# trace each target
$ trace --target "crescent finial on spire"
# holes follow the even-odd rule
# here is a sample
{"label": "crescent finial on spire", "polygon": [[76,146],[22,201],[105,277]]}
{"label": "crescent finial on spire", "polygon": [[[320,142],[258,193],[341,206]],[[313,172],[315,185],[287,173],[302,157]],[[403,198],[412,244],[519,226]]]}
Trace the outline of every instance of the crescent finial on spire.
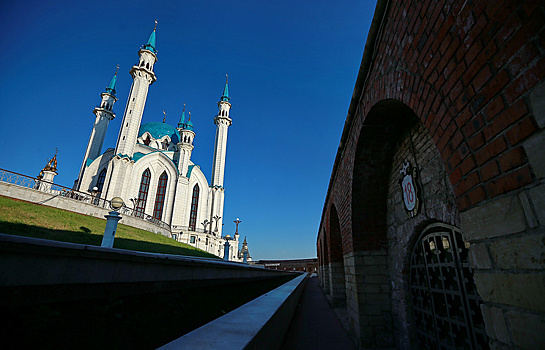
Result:
{"label": "crescent finial on spire", "polygon": [[226,74],[226,85],[228,82],[228,74]]}
{"label": "crescent finial on spire", "polygon": [[156,18],[155,21],[154,32],[156,30],[157,24],[158,22]]}
{"label": "crescent finial on spire", "polygon": [[116,67],[116,71],[114,75],[116,76],[118,72],[119,66],[119,64],[117,64]]}
{"label": "crescent finial on spire", "polygon": [[191,113],[189,110],[188,114],[189,112],[189,116],[188,121],[191,121]]}
{"label": "crescent finial on spire", "polygon": [[163,110],[164,118],[163,119],[163,123],[167,122],[166,121],[166,114],[165,110]]}

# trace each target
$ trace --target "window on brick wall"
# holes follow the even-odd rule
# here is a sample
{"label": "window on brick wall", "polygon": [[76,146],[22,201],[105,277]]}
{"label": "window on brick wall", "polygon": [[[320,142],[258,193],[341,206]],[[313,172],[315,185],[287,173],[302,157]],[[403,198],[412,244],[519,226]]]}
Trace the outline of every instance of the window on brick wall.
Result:
{"label": "window on brick wall", "polygon": [[192,199],[191,203],[191,207],[189,223],[189,230],[195,230],[196,226],[197,212],[198,206],[199,192],[199,188],[198,184],[196,184],[193,189]]}
{"label": "window on brick wall", "polygon": [[144,212],[147,200],[148,190],[149,192],[149,186],[151,178],[151,173],[149,169],[146,169],[143,173],[142,175],[141,182],[138,195],[138,203],[135,211],[136,211],[135,215],[139,217],[143,217],[144,216]]}

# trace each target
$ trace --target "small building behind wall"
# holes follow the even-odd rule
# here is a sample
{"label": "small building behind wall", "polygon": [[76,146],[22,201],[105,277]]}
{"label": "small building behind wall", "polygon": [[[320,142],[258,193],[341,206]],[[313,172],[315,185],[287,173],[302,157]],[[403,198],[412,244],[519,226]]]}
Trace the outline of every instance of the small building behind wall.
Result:
{"label": "small building behind wall", "polygon": [[346,305],[350,335],[361,348],[395,347],[400,349],[421,348],[540,348],[545,341],[545,284],[545,117],[545,5],[531,1],[443,1],[427,2],[378,0],[330,181],[317,238],[318,268],[322,287],[333,305]]}

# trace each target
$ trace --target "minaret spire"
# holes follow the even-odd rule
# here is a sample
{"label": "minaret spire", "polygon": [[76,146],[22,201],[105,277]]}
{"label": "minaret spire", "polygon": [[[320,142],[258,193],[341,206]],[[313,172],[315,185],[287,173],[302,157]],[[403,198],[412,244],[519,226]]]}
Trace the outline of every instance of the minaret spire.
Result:
{"label": "minaret spire", "polygon": [[221,97],[221,101],[228,102],[230,100],[228,86],[228,76],[226,73],[226,81],[224,89],[223,94]]}
{"label": "minaret spire", "polygon": [[116,71],[110,82],[110,84],[106,88],[106,92],[110,94],[115,96],[116,92],[117,75],[119,67],[119,65],[116,65]]}
{"label": "minaret spire", "polygon": [[156,18],[154,29],[149,38],[147,43],[143,46],[143,48],[151,51],[156,54],[157,53],[156,46],[156,34],[157,20]]}
{"label": "minaret spire", "polygon": [[156,25],[150,36],[148,42],[138,51],[139,59],[138,63],[131,68],[129,72],[133,80],[126,106],[114,153],[112,160],[109,164],[107,174],[107,179],[114,178],[119,180],[108,183],[106,199],[110,199],[117,196],[124,198],[129,198],[126,194],[127,188],[122,184],[126,183],[125,177],[130,175],[133,163],[132,160],[149,88],[157,79],[153,70],[154,65],[157,61],[156,38]]}
{"label": "minaret spire", "polygon": [[[219,111],[217,115],[214,119],[214,123],[217,125],[216,131],[211,184],[212,194],[210,214],[210,222],[214,216],[223,217],[224,187],[223,186],[225,163],[227,139],[228,127],[233,123],[229,115],[231,106],[228,88],[228,77],[226,74],[226,81],[223,93],[218,104]],[[222,222],[219,222],[217,226],[222,227]]]}
{"label": "minaret spire", "polygon": [[116,65],[116,72],[111,80],[107,88],[106,86],[105,92],[101,93],[102,100],[99,106],[95,107],[93,111],[96,117],[82,164],[79,173],[78,177],[75,182],[74,187],[76,190],[87,191],[87,188],[81,188],[81,182],[83,178],[85,170],[90,163],[100,155],[108,126],[109,122],[115,118],[115,115],[113,111],[113,105],[119,99],[115,96],[116,92],[117,74],[120,65]]}

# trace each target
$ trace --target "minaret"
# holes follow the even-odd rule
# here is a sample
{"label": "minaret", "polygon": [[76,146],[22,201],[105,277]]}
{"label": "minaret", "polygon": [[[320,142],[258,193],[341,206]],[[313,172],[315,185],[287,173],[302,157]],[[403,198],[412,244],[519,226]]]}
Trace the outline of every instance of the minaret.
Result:
{"label": "minaret", "polygon": [[116,92],[117,74],[119,65],[117,65],[116,73],[103,93],[101,93],[102,100],[99,106],[94,108],[93,112],[96,116],[94,125],[90,137],[77,180],[74,188],[77,190],[87,190],[85,189],[81,189],[80,186],[88,161],[96,159],[100,155],[105,137],[109,122],[115,118],[115,115],[112,109],[114,104],[118,99],[115,97]]}
{"label": "minaret", "polygon": [[177,128],[180,138],[178,145],[177,143],[178,155],[178,169],[180,176],[187,177],[187,174],[192,151],[194,147],[193,145],[193,141],[196,134],[193,130],[193,126],[191,122],[191,112],[189,112],[189,118],[186,123],[185,116],[185,103],[184,108]]}
{"label": "minaret", "polygon": [[128,198],[127,188],[125,187],[127,177],[131,176],[133,160],[132,159],[144,108],[146,102],[149,86],[156,81],[156,77],[153,71],[153,67],[157,60],[156,39],[156,31],[157,21],[156,19],[154,29],[150,36],[148,41],[139,51],[139,60],[138,64],[132,67],[129,72],[133,79],[122,122],[113,157],[109,164],[106,176],[105,189],[106,196],[104,198],[109,200],[114,197]]}
{"label": "minaret", "polygon": [[139,63],[131,68],[130,73],[133,79],[133,81],[125,110],[121,127],[115,151],[115,156],[132,158],[147,97],[149,86],[156,81],[156,77],[153,71],[153,65],[157,62],[156,39],[156,31],[157,21],[155,21],[155,27],[149,38],[148,42],[139,50]]}
{"label": "minaret", "polygon": [[[214,118],[214,122],[217,126],[215,138],[215,143],[213,164],[211,184],[212,194],[210,221],[215,216],[223,217],[224,187],[223,186],[225,163],[226,150],[228,127],[233,123],[229,115],[231,105],[229,102],[230,99],[228,89],[228,76],[227,78],[223,93],[218,104],[219,111],[217,116]],[[217,226],[222,227],[222,218]]]}

